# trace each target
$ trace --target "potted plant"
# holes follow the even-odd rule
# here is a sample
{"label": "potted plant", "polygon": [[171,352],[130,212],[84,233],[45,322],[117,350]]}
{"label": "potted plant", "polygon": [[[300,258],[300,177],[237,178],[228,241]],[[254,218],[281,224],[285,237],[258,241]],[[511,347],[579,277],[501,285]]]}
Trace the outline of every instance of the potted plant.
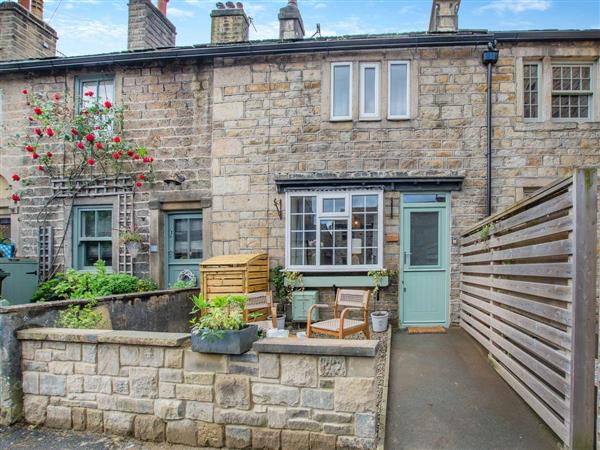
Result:
{"label": "potted plant", "polygon": [[143,237],[135,228],[130,230],[125,230],[120,233],[120,240],[121,244],[125,245],[127,251],[131,256],[132,258],[136,258],[139,252],[144,241]]}
{"label": "potted plant", "polygon": [[242,311],[248,298],[243,295],[237,295],[217,296],[206,302],[202,294],[192,297],[194,305],[191,313],[195,315],[190,322],[192,326],[191,342],[193,351],[207,353],[234,354],[241,354],[247,352],[258,337],[258,326],[244,323]]}
{"label": "potted plant", "polygon": [[302,274],[298,272],[285,271],[282,265],[278,265],[271,270],[271,278],[275,288],[275,296],[282,308],[282,314],[277,316],[278,328],[281,329],[285,328],[285,322],[286,318],[289,318],[289,305],[291,305],[293,297],[293,292],[296,290],[302,290],[304,283]]}
{"label": "potted plant", "polygon": [[[368,275],[371,279],[373,283],[373,298],[379,300],[379,292],[383,279],[392,275],[392,271],[384,268],[382,269],[369,271]],[[389,311],[373,311],[371,314],[373,332],[383,332],[387,330],[389,317]]]}

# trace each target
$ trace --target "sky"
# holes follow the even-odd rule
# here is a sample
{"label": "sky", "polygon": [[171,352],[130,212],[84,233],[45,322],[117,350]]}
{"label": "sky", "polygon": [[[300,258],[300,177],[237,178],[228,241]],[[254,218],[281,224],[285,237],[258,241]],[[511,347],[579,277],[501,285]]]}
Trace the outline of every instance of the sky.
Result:
{"label": "sky", "polygon": [[[303,19],[307,37],[312,35],[320,23],[322,36],[420,31],[427,31],[432,0],[297,0]],[[581,29],[600,28],[600,0],[462,0],[459,13],[459,28],[464,29],[512,30],[535,29]],[[127,0],[45,0],[44,18],[59,33],[58,50],[66,56],[100,53],[125,50],[127,43]],[[203,0],[170,0],[167,16],[177,27],[177,45],[190,45],[210,42],[210,12],[215,6],[215,1]],[[250,28],[250,40],[278,38],[278,27],[277,12],[288,0],[250,0],[243,3],[247,13],[252,19],[254,27]]]}

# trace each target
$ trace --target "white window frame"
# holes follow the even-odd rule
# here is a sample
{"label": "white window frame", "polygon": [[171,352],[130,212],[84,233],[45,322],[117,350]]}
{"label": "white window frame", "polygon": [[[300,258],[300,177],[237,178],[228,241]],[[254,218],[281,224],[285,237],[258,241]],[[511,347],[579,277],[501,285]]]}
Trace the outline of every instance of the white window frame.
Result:
{"label": "white window frame", "polygon": [[[335,62],[331,63],[330,74],[330,121],[343,121],[352,120],[353,108],[353,62]],[[335,67],[349,67],[349,84],[348,88],[349,108],[349,115],[345,116],[334,116],[334,71]]]}
{"label": "white window frame", "polygon": [[[541,61],[537,60],[532,61],[524,60],[522,64],[522,78],[521,82],[523,87],[521,92],[523,108],[522,115],[524,121],[529,122],[538,122],[543,121],[545,104],[544,99],[544,87],[542,83],[543,75],[542,73],[543,69],[543,65]],[[537,65],[537,82],[538,102],[538,106],[537,117],[525,117],[525,70],[524,68],[528,65]]]}
{"label": "white window frame", "polygon": [[[559,59],[551,59],[549,69],[550,90],[549,95],[549,117],[551,121],[558,122],[589,122],[594,121],[595,113],[594,103],[596,102],[594,94],[596,90],[596,73],[597,67],[596,62],[576,60],[568,60],[557,58]],[[590,66],[590,87],[589,91],[554,91],[553,84],[554,79],[553,74],[553,68],[557,66]],[[588,106],[588,117],[553,117],[552,112],[553,103],[552,100],[554,93],[558,94],[571,95],[588,95],[589,99]]]}
{"label": "white window frame", "polygon": [[[383,269],[383,241],[384,227],[383,218],[383,189],[364,190],[350,190],[343,192],[338,192],[314,190],[291,191],[286,193],[285,236],[285,262],[286,270],[306,272],[358,272]],[[378,195],[378,227],[377,246],[378,252],[377,256],[378,262],[372,265],[350,265],[352,253],[352,195]],[[316,216],[316,244],[315,248],[316,256],[316,265],[292,265],[290,261],[291,257],[291,199],[295,196],[316,196],[317,209]],[[348,265],[334,265],[320,266],[320,220],[348,219],[348,241],[347,245]],[[346,205],[347,212],[343,215],[336,213],[332,214],[328,213],[321,214],[322,198],[332,198],[337,195],[347,196]]]}
{"label": "white window frame", "polygon": [[[406,60],[397,60],[393,61],[389,61],[387,71],[388,91],[387,95],[388,109],[388,120],[403,120],[410,119],[410,113],[411,115],[410,106],[411,99],[410,101],[411,72],[410,61]],[[391,94],[392,90],[391,75],[391,67],[394,65],[406,65],[407,76],[406,79],[406,115],[393,115],[391,112]]]}
{"label": "white window frame", "polygon": [[[359,118],[362,120],[376,120],[380,119],[380,63],[360,63],[360,103]],[[375,109],[375,113],[368,113],[364,111],[366,102],[365,96],[366,92],[365,87],[365,69],[375,69],[375,91],[374,95]]]}
{"label": "white window frame", "polygon": [[[317,198],[317,217],[332,218],[346,218],[352,205],[349,205],[350,196],[346,193],[332,192],[331,193],[323,192],[322,195]],[[325,212],[323,209],[323,201],[327,199],[339,199],[343,198],[345,202],[345,212]]]}

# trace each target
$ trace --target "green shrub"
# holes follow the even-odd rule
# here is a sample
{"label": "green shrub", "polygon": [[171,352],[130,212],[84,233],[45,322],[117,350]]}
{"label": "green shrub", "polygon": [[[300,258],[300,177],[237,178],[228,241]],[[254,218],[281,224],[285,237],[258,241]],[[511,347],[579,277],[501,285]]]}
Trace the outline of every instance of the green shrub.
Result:
{"label": "green shrub", "polygon": [[65,328],[90,329],[96,327],[98,323],[102,320],[102,314],[93,310],[96,303],[96,301],[91,301],[84,306],[78,305],[69,305],[67,309],[59,312],[59,317],[56,323],[56,327]]}
{"label": "green shrub", "polygon": [[191,314],[195,316],[190,320],[192,327],[192,333],[201,335],[201,339],[208,339],[212,341],[223,338],[225,331],[236,330],[242,329],[245,325],[243,318],[243,310],[247,300],[246,295],[226,295],[214,297],[207,302],[201,294],[191,298],[194,305]]}
{"label": "green shrub", "polygon": [[188,281],[182,280],[178,280],[173,283],[169,286],[173,289],[180,289],[193,288],[197,287],[196,284],[196,280],[186,280]]}

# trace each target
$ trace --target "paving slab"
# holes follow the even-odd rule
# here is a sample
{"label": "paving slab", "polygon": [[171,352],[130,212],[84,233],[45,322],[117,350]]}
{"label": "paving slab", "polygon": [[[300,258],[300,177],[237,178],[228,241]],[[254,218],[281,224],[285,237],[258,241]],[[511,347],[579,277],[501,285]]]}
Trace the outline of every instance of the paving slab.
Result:
{"label": "paving slab", "polygon": [[392,340],[390,378],[386,431],[386,450],[426,450],[430,449],[465,450],[509,449],[554,450],[560,448],[559,440],[554,434],[494,370],[489,363],[484,349],[460,328],[451,328],[447,334],[424,334],[410,335],[406,332],[395,332]]}

